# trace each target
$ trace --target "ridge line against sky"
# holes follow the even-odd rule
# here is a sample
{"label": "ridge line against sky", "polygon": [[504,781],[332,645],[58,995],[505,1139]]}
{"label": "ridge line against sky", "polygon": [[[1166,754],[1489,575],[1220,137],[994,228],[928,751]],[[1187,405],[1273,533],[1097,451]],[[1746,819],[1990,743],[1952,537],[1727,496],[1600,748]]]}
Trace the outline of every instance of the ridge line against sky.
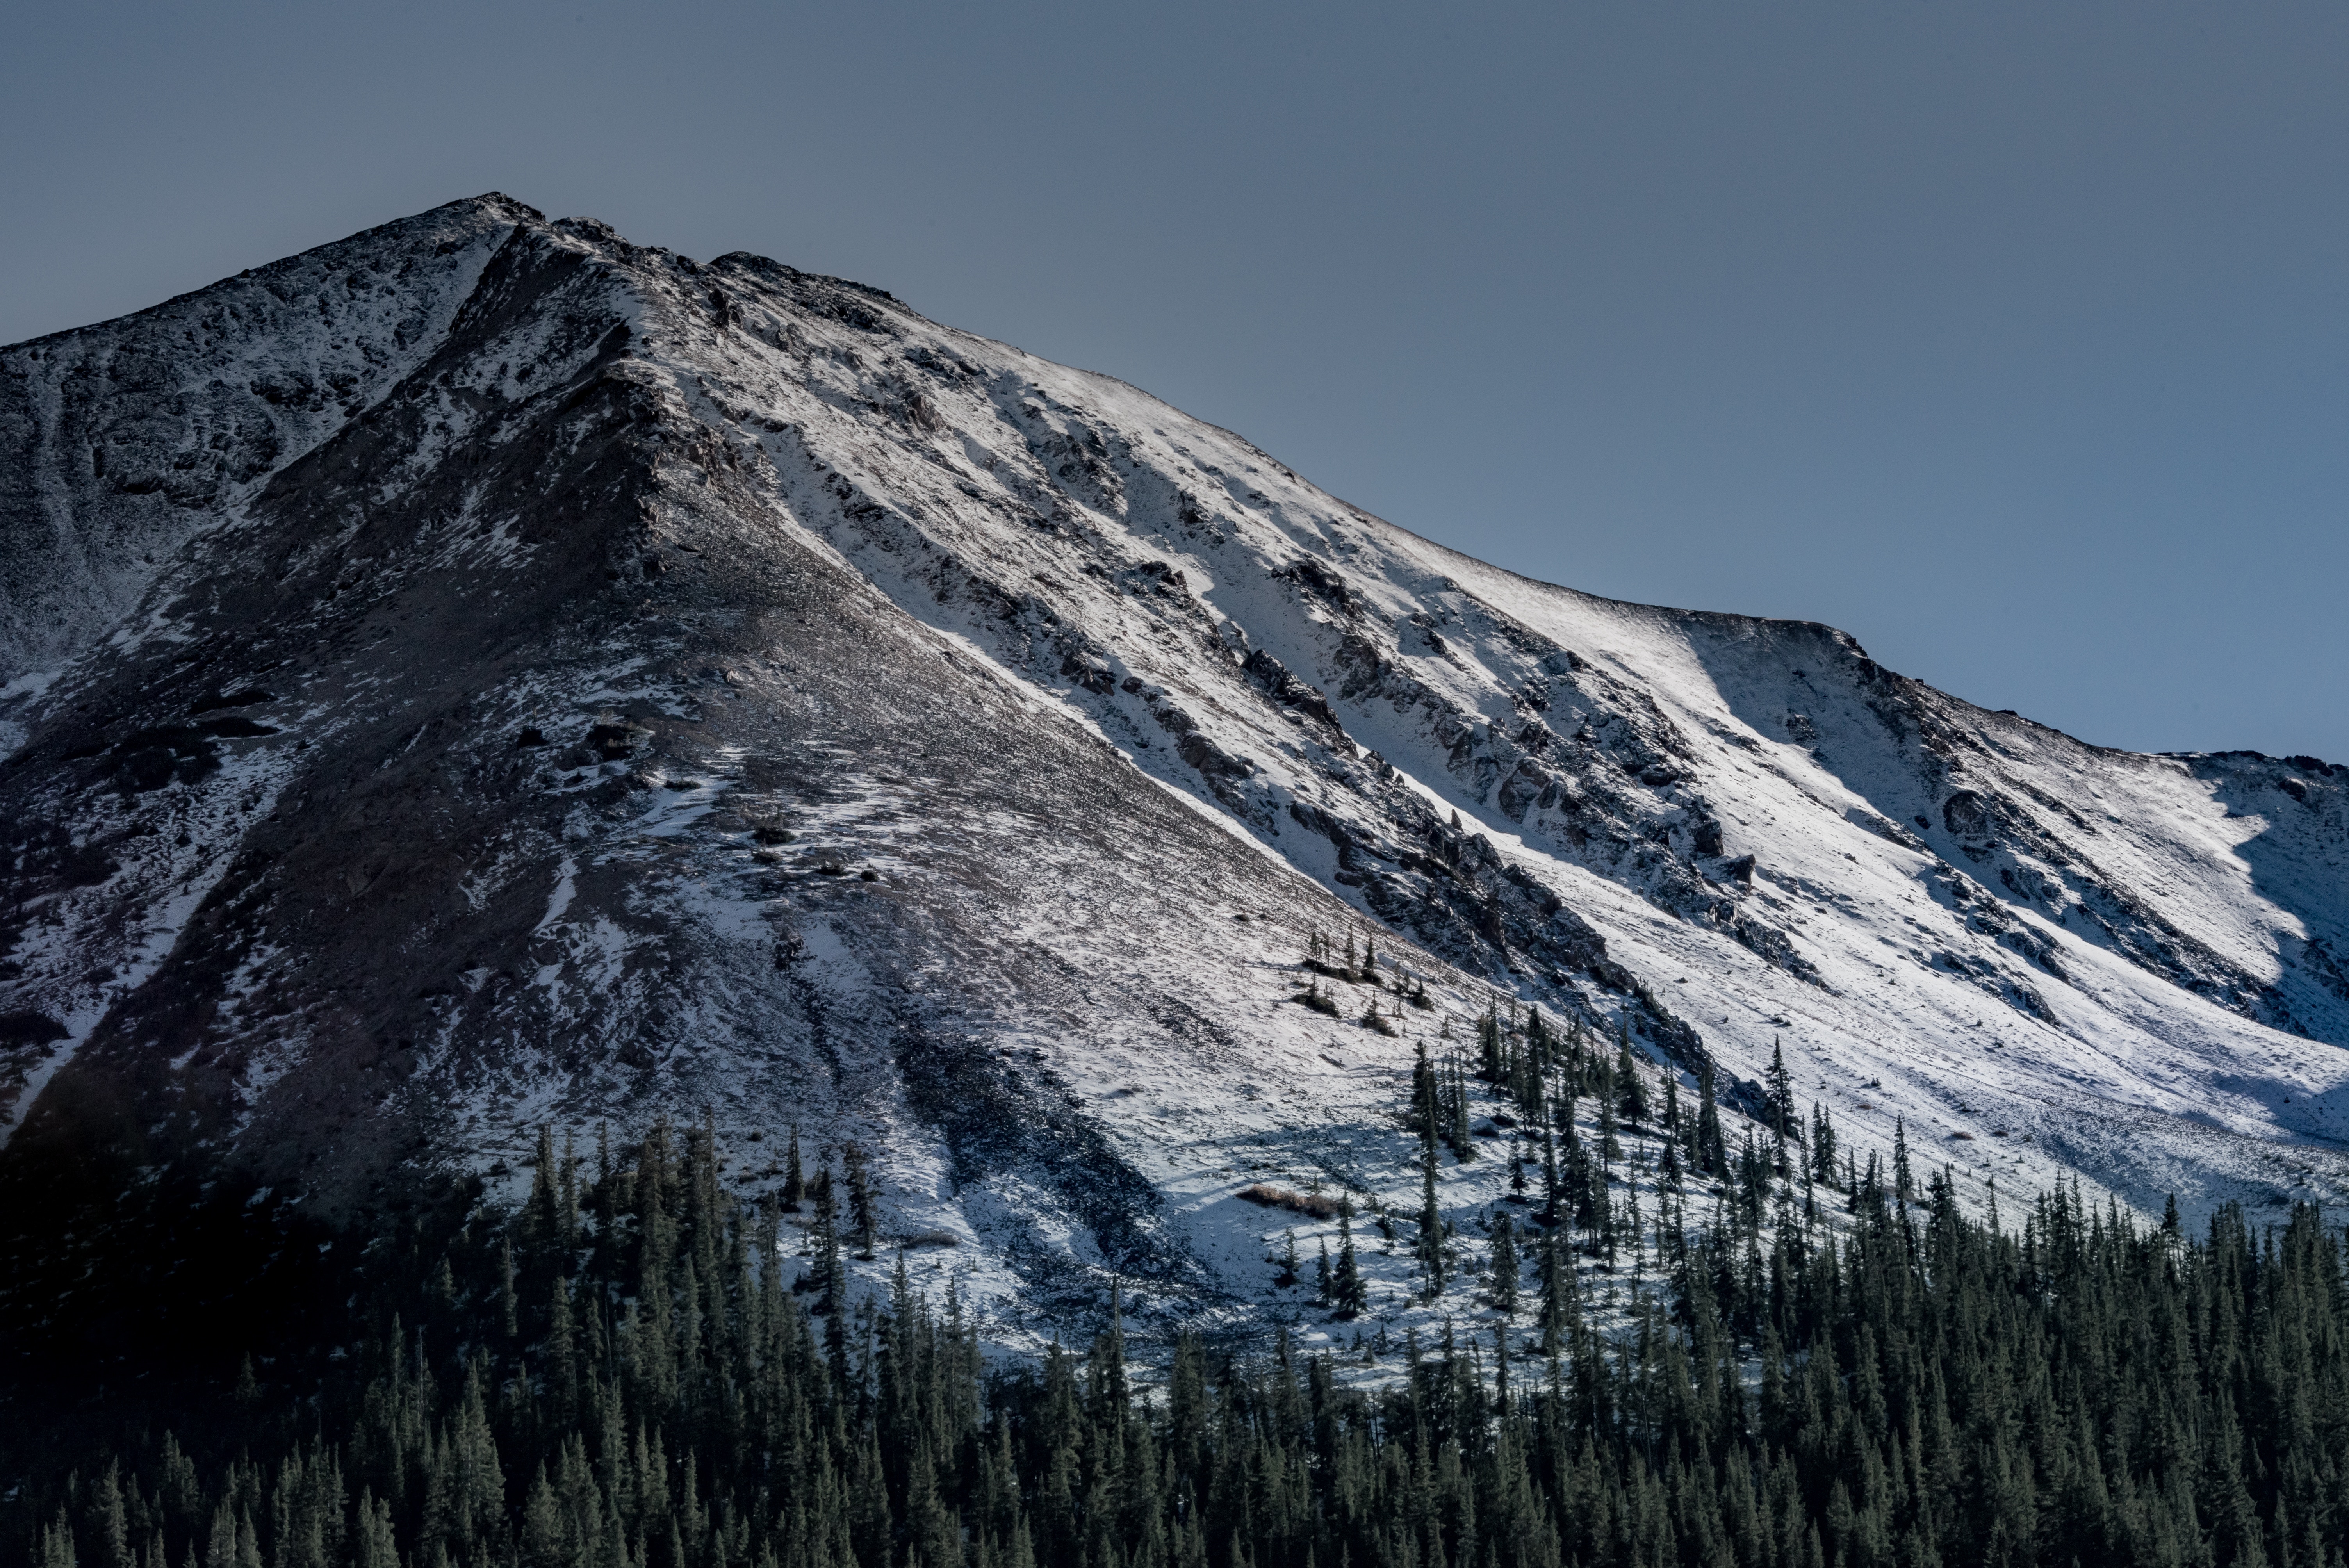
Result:
{"label": "ridge line against sky", "polygon": [[357,230],[490,189],[703,258],[739,248],[890,290],[931,318],[1121,378],[1245,437],[1322,487],[1415,531],[1527,575],[1639,602],[1829,622],[1899,671],[2106,745],[2349,757],[2349,442],[2348,13],[2311,6],[1653,7],[1189,7],[1179,15],[1060,5],[815,7],[421,5],[393,16],[274,5],[133,5],[28,15],[0,75],[8,231],[0,234],[0,341],[118,315]]}

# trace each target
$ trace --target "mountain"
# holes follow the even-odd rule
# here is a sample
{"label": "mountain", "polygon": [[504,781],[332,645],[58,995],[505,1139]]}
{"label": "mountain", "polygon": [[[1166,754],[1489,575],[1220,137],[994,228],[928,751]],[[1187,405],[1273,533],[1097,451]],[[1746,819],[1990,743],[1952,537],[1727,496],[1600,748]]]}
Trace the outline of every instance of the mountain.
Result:
{"label": "mountain", "polygon": [[[666,1117],[708,1126],[738,1191],[775,1189],[794,1129],[811,1170],[859,1150],[879,1187],[881,1226],[992,1312],[1007,1342],[1094,1310],[1113,1277],[1138,1314],[1240,1324],[1280,1311],[1266,1250],[1298,1214],[1240,1199],[1257,1182],[1418,1201],[1417,1141],[1399,1122],[1416,1049],[1468,1050],[1488,1006],[1536,1006],[1758,1112],[1773,1050],[1862,1156],[1894,1140],[1955,1172],[1970,1202],[2077,1176],[2135,1204],[2349,1201],[2349,772],[2315,759],[2106,750],[1895,675],[1829,627],[1626,604],[1529,581],[1456,553],[1328,495],[1249,444],[1130,387],[929,322],[886,293],[737,253],[704,263],[492,194],[373,230],[127,317],[0,351],[0,1101],[12,1107],[0,1178],[29,1247],[142,1190],[226,1191],[338,1236],[454,1171],[518,1199],[545,1125],[587,1150]],[[1328,979],[1335,1016],[1298,1004],[1320,941],[1376,944],[1387,989]],[[1442,1201],[1464,1222],[1504,1193],[1505,1160],[1450,1171]]]}

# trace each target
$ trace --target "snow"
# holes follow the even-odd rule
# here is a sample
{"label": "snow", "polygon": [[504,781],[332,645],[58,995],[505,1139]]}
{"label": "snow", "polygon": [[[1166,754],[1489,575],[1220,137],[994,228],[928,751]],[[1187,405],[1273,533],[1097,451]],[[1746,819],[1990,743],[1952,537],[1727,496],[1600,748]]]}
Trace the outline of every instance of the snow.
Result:
{"label": "snow", "polygon": [[[1940,806],[1881,741],[1865,700],[1803,648],[1819,632],[1614,603],[1514,577],[1379,522],[1318,491],[1241,442],[1110,379],[1065,369],[896,314],[906,335],[981,367],[979,389],[932,389],[949,430],[936,444],[881,442],[827,379],[838,360],[786,365],[735,345],[724,382],[697,365],[694,387],[719,408],[760,420],[782,492],[796,502],[799,464],[853,477],[883,513],[858,521],[809,507],[802,522],[907,612],[980,649],[1004,676],[1057,696],[1142,769],[1227,824],[1240,821],[1150,728],[1145,700],[1085,692],[939,603],[922,568],[941,554],[1047,605],[1055,623],[1110,654],[1113,672],[1175,695],[1223,748],[1250,758],[1271,800],[1319,798],[1317,758],[1233,692],[1232,670],[1166,644],[1164,619],[1070,567],[1058,537],[1007,530],[989,503],[1035,493],[1020,447],[1092,428],[1113,431],[1125,492],[1071,502],[1102,562],[1167,561],[1185,573],[1208,617],[1329,685],[1335,616],[1295,605],[1277,574],[1300,545],[1340,572],[1376,627],[1423,618],[1445,631],[1444,655],[1392,645],[1389,655],[1459,711],[1506,724],[1529,660],[1476,625],[1496,610],[1637,690],[1695,752],[1682,792],[1720,804],[1730,853],[1757,857],[1754,892],[1816,973],[1806,982],[1772,966],[1720,932],[1659,912],[1645,893],[1525,835],[1444,763],[1421,712],[1336,699],[1349,736],[1399,769],[1407,786],[1464,818],[1599,926],[1613,956],[1692,1021],[1732,1072],[1754,1078],[1782,1043],[1799,1078],[1867,1140],[1886,1144],[1899,1118],[1985,1176],[1994,1168],[2026,1184],[2084,1165],[2137,1202],[2150,1202],[2183,1164],[2204,1168],[2204,1200],[2271,1174],[2282,1147],[2313,1132],[2335,1145],[2349,1126],[2280,1126],[2281,1103],[2339,1099],[2349,1068],[2341,1047],[2266,1026],[2147,972],[2061,913],[1972,884],[2045,944],[2066,983],[1974,931],[1942,883],[1967,868],[1884,829]],[[2093,791],[2110,824],[2093,847],[2098,873],[2162,901],[2162,915],[2250,982],[2272,983],[2303,918],[2261,890],[2240,851],[2266,824],[2224,815],[2186,763],[2101,752],[2033,726],[2001,722],[1990,742],[2012,773],[2055,795]],[[1181,540],[1133,501],[1145,479],[1214,493],[1206,542]],[[1335,869],[1323,840],[1260,824],[1250,837],[1320,882]],[[1985,994],[1984,976],[2044,997],[2047,1017]],[[1994,1125],[2035,1131],[1992,1154],[1979,1132]],[[1818,745],[1790,740],[1785,718],[1800,710]],[[2198,1137],[2196,1124],[2240,1135],[2242,1144]],[[2339,1177],[2330,1147],[2311,1156]]]}
{"label": "snow", "polygon": [[[1329,1227],[1238,1200],[1254,1181],[1354,1191],[1380,1335],[1440,1327],[1369,1209],[1417,1210],[1416,1140],[1395,1119],[1417,1044],[1465,1047],[1485,1006],[1517,999],[1676,1051],[1667,1013],[1734,1079],[1757,1079],[1775,1050],[1864,1161],[1904,1127],[1920,1165],[1949,1164],[1973,1205],[2078,1176],[2128,1204],[2349,1201],[2349,842],[2342,773],[2299,759],[2118,754],[1905,682],[1827,628],[1626,604],[1522,579],[1362,513],[1248,445],[1111,378],[1062,367],[763,263],[688,263],[496,209],[455,224],[473,248],[370,308],[420,333],[368,362],[364,406],[412,410],[416,438],[366,471],[365,500],[274,556],[262,474],[125,547],[157,560],[47,589],[66,631],[0,669],[0,747],[12,748],[88,695],[218,645],[206,585],[337,559],[376,511],[439,496],[411,536],[369,542],[371,583],[314,615],[273,737],[232,742],[214,778],[135,799],[98,791],[79,830],[125,857],[109,882],[60,892],[10,950],[10,1000],[67,1020],[72,1038],[29,1068],[14,1118],[169,957],[231,861],[321,757],[492,818],[447,875],[446,938],[411,933],[380,1016],[407,1018],[447,1160],[512,1170],[544,1119],[575,1133],[668,1115],[716,1120],[734,1191],[766,1191],[792,1126],[814,1160],[871,1150],[895,1235],[951,1234],[918,1272],[955,1281],[1001,1345],[1036,1346],[1121,1277],[1135,1309],[1233,1327],[1275,1316],[1350,1349],[1354,1327],[1317,1324],[1266,1263],[1292,1228],[1308,1267]],[[543,436],[533,412],[590,372],[625,388],[653,486],[593,556],[534,509],[568,496],[448,471]],[[1294,1005],[1307,935],[1384,925],[1380,947],[1434,1000],[1376,1035],[1350,989],[1335,1019]],[[467,665],[464,646],[340,655],[331,635],[426,578],[445,585],[461,627],[535,611],[550,627]],[[458,335],[491,248],[513,232],[583,264],[552,305],[486,320],[427,383],[409,375]],[[230,1025],[260,1035],[248,999],[295,987],[322,935],[258,922],[215,998]],[[332,1041],[301,1016],[238,1061],[241,1126],[269,1132],[272,1092]],[[346,340],[277,324],[183,366],[325,364]],[[1506,1158],[1446,1163],[1442,1202],[1465,1238],[1505,1198]],[[580,588],[563,571],[658,552],[704,589]],[[998,1096],[1008,1153],[978,1153],[940,1087]],[[623,716],[661,731],[656,750],[615,760],[579,753],[591,726]],[[1562,902],[1493,940],[1469,928],[1515,887]],[[5,350],[48,398],[78,344]],[[347,415],[316,410],[285,439],[277,472]],[[467,794],[466,777],[525,776],[523,798]],[[109,503],[67,486],[49,503],[102,521]],[[344,920],[371,919],[357,844]],[[1604,940],[1603,964],[1575,956],[1575,920]]]}

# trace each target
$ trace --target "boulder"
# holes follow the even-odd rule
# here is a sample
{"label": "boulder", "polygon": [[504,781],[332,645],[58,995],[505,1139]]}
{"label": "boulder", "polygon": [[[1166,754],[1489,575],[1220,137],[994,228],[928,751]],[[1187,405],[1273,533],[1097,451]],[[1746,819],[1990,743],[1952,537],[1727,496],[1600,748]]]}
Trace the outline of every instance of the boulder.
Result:
{"label": "boulder", "polygon": [[1950,832],[1963,837],[1983,837],[1989,834],[1994,820],[1989,801],[1977,792],[1969,789],[1957,791],[1944,801],[1941,810],[1944,825]]}

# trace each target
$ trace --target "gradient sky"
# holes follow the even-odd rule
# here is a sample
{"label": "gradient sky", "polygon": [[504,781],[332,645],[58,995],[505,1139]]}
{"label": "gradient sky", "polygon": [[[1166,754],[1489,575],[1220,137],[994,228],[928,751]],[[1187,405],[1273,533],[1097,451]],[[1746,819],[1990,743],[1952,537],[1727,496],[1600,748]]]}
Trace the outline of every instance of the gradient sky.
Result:
{"label": "gradient sky", "polygon": [[701,257],[740,248],[888,288],[932,317],[1130,381],[1251,438],[1329,490],[1409,528],[1528,574],[1627,599],[1831,622],[1894,668],[2111,746],[2349,754],[2349,8],[2337,5],[91,5],[14,11],[0,80],[0,342],[105,318],[388,219],[491,189]]}

